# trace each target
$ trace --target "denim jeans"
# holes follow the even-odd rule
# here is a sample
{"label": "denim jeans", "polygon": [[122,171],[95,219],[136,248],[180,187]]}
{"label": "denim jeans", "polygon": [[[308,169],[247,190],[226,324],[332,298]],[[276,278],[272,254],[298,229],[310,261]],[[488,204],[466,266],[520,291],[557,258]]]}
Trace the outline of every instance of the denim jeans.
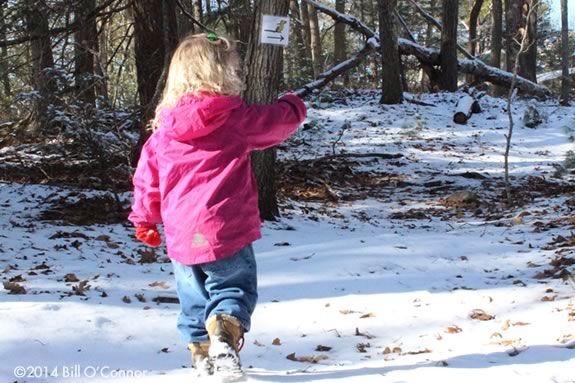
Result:
{"label": "denim jeans", "polygon": [[246,332],[250,330],[251,316],[255,308],[258,296],[257,291],[257,267],[252,246],[248,245],[233,255],[213,262],[195,265],[185,265],[176,261],[172,260],[176,284],[176,288],[180,302],[180,313],[178,319],[177,326],[182,338],[186,343],[197,342],[204,342],[209,339],[205,326],[206,320],[213,315],[226,314],[234,317],[239,320]]}

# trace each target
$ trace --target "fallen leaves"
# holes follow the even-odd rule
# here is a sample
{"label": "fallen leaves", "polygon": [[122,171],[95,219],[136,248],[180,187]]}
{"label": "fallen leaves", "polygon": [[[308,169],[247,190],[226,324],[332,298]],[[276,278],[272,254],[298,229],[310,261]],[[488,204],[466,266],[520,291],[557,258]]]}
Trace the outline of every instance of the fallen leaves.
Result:
{"label": "fallen leaves", "polygon": [[81,280],[73,273],[69,273],[64,276],[64,281],[68,283],[78,282]]}
{"label": "fallen leaves", "polygon": [[308,356],[296,356],[295,352],[286,356],[286,359],[293,361],[305,363],[316,364],[321,361],[324,360],[329,359],[328,356],[322,354],[318,355]]}
{"label": "fallen leaves", "polygon": [[459,333],[463,331],[460,327],[456,325],[452,325],[447,327],[444,332],[451,334],[454,334]]}
{"label": "fallen leaves", "polygon": [[485,321],[493,320],[496,317],[480,309],[474,309],[469,315],[470,319],[476,320]]}
{"label": "fallen leaves", "polygon": [[83,280],[77,285],[72,286],[72,294],[75,295],[81,296],[85,296],[85,292],[89,290],[91,286],[88,284],[88,280]]}
{"label": "fallen leaves", "polygon": [[4,289],[8,290],[10,295],[11,294],[18,295],[22,294],[26,294],[26,289],[21,285],[15,282],[3,282],[3,285]]}
{"label": "fallen leaves", "polygon": [[154,287],[155,287],[163,289],[168,289],[170,288],[168,284],[166,282],[162,281],[155,281],[151,283],[147,286]]}

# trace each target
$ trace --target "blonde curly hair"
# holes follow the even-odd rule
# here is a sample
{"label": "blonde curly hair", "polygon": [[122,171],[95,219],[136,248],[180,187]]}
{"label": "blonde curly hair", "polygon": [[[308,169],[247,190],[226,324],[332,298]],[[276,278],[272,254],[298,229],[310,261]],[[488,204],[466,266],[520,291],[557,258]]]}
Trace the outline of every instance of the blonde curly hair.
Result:
{"label": "blonde curly hair", "polygon": [[188,35],[181,41],[174,52],[170,63],[168,75],[162,97],[156,108],[154,117],[151,123],[152,130],[158,129],[160,122],[160,114],[163,109],[175,106],[180,98],[187,94],[193,94],[205,93],[221,95],[239,95],[241,90],[241,80],[239,74],[240,60],[235,43],[227,38],[210,34],[201,33]]}

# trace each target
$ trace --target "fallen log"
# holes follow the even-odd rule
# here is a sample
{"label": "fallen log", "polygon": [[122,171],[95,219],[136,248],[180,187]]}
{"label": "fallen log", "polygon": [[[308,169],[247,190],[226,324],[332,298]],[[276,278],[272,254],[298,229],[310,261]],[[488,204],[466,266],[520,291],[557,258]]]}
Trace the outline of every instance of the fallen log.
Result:
{"label": "fallen log", "polygon": [[[470,74],[480,79],[505,87],[510,88],[512,84],[513,74],[488,65],[477,59],[462,59],[458,60],[458,68],[461,73]],[[318,10],[330,16],[336,21],[344,23],[364,35],[367,39],[367,44],[372,46],[374,51],[380,50],[380,42],[378,34],[371,30],[368,26],[358,19],[352,16],[343,14],[333,9],[318,3],[314,0],[301,0],[313,6]],[[399,38],[398,43],[401,54],[414,56],[422,63],[435,66],[439,66],[439,60],[440,54],[438,49],[425,47],[407,39]],[[551,91],[547,87],[539,85],[527,79],[517,76],[515,84],[515,88],[522,92],[543,98],[552,96]],[[321,87],[328,82],[327,80]]]}
{"label": "fallen log", "polygon": [[458,124],[466,124],[471,117],[473,113],[477,113],[481,111],[479,103],[473,97],[469,95],[465,95],[459,99],[456,108],[453,119],[454,122]]}

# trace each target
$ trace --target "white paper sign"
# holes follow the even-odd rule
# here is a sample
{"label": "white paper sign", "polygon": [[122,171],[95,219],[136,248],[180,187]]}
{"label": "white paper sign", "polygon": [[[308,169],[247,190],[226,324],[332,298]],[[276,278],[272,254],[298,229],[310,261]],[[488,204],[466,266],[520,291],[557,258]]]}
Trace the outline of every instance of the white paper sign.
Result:
{"label": "white paper sign", "polygon": [[262,19],[262,23],[261,44],[271,44],[278,45],[287,46],[289,41],[289,27],[290,22],[289,17],[285,17],[268,15],[263,15]]}

